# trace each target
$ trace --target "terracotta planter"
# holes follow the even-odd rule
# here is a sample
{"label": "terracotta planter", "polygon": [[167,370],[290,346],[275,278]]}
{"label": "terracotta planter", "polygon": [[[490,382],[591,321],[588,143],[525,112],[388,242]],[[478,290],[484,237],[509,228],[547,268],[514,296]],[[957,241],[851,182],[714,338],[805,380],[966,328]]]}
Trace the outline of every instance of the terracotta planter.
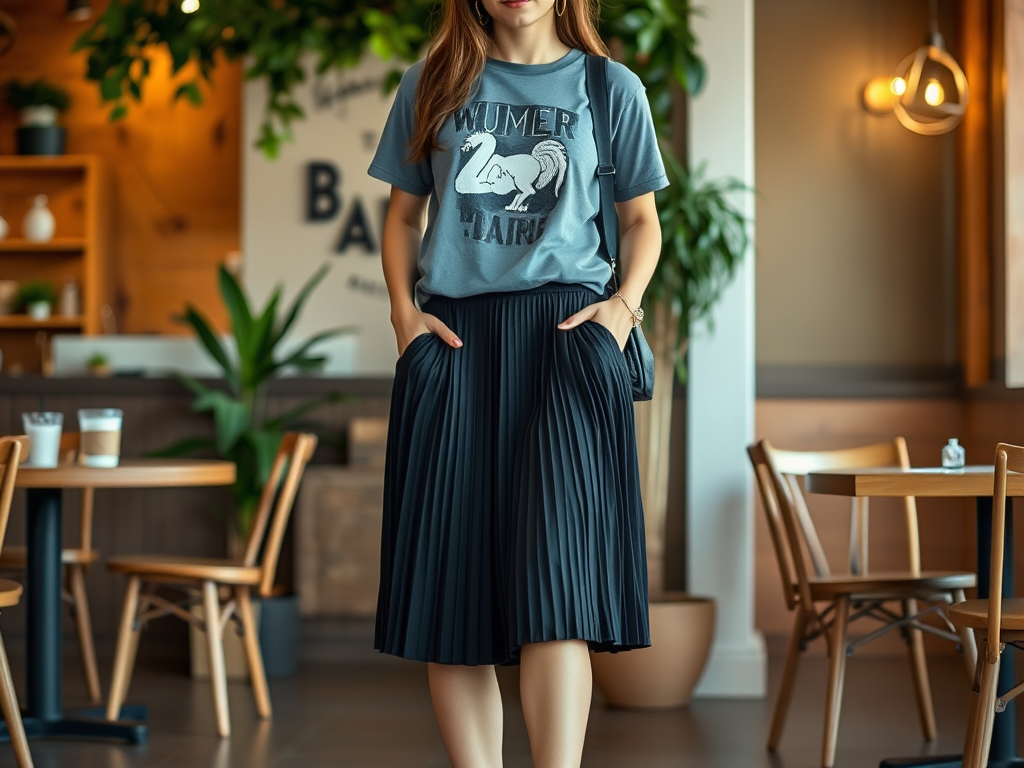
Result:
{"label": "terracotta planter", "polygon": [[650,616],[652,647],[620,653],[592,653],[591,658],[595,683],[608,704],[615,707],[642,709],[670,709],[686,706],[704,668],[710,651],[715,626],[715,605],[713,600],[680,593],[666,593],[660,601],[650,603]]}

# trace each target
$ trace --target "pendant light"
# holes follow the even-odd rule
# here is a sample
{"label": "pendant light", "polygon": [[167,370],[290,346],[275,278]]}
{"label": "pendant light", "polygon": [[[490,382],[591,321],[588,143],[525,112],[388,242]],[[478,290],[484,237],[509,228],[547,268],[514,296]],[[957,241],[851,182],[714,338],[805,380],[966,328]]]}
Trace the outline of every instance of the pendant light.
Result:
{"label": "pendant light", "polygon": [[923,135],[939,135],[954,129],[962,118],[969,98],[967,81],[962,69],[946,49],[943,37],[938,30],[937,0],[932,0],[930,31],[927,43],[910,54],[898,65],[894,76],[875,78],[867,84],[863,94],[864,103],[868,110],[877,114],[894,113],[901,124],[913,132]]}

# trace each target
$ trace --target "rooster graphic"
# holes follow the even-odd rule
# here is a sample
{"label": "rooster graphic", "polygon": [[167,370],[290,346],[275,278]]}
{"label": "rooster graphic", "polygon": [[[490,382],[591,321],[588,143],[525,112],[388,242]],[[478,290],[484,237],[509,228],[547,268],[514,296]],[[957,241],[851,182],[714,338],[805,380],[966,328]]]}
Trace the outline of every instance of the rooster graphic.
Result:
{"label": "rooster graphic", "polygon": [[540,188],[544,188],[557,176],[555,191],[556,198],[564,180],[567,164],[567,151],[561,142],[554,140],[545,140],[536,144],[530,154],[517,154],[505,157],[495,153],[496,143],[494,135],[484,132],[477,132],[467,136],[461,148],[461,152],[474,152],[469,160],[459,173],[455,181],[455,191],[461,194],[479,194],[490,193],[505,195],[513,191],[517,193],[510,203],[504,207],[506,211],[528,212],[527,202]]}

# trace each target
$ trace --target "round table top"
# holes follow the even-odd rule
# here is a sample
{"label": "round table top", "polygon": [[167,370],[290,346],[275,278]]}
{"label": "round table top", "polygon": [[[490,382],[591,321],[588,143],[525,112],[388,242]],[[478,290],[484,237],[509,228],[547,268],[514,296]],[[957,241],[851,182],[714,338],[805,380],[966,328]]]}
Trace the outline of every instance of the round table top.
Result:
{"label": "round table top", "polygon": [[156,459],[122,458],[116,468],[97,468],[64,462],[53,468],[35,468],[28,464],[20,465],[16,479],[16,488],[129,488],[195,486],[224,486],[233,483],[236,477],[236,468],[233,462],[222,460],[200,459]]}

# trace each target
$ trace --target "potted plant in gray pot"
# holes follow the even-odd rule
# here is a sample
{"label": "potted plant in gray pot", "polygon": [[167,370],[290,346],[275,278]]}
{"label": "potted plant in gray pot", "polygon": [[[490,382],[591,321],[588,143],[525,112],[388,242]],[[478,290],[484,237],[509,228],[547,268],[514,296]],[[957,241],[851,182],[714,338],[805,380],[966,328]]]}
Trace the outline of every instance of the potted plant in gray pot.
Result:
{"label": "potted plant in gray pot", "polygon": [[8,106],[20,113],[20,125],[16,133],[17,151],[18,155],[63,155],[65,150],[65,129],[57,124],[59,114],[70,106],[70,97],[65,90],[42,79],[29,82],[14,80],[8,81],[4,87],[4,99]]}
{"label": "potted plant in gray pot", "polygon": [[[316,272],[299,291],[291,306],[281,313],[281,286],[276,289],[262,309],[255,313],[237,280],[222,266],[219,271],[220,293],[231,321],[233,345],[224,344],[215,334],[209,321],[190,304],[181,320],[189,325],[203,348],[223,371],[223,385],[213,387],[181,373],[175,375],[196,397],[192,405],[193,412],[209,413],[213,420],[214,437],[189,438],[155,453],[161,456],[181,456],[204,450],[236,463],[236,480],[231,489],[235,501],[232,510],[223,516],[227,524],[228,555],[241,557],[281,439],[286,431],[298,429],[321,431],[303,418],[317,407],[343,399],[336,393],[302,403],[279,415],[267,413],[266,392],[268,383],[287,369],[310,373],[320,369],[327,360],[313,349],[320,343],[347,331],[341,327],[317,333],[285,351],[284,343],[306,300],[327,273],[326,265]],[[289,584],[276,584],[274,596],[254,601],[254,612],[259,628],[267,677],[291,675],[296,664],[299,616],[297,598]],[[225,659],[229,677],[247,677],[244,653],[235,634],[225,634]],[[193,675],[204,678],[206,651],[193,653]],[[205,637],[193,638],[192,645],[205,650]]]}

